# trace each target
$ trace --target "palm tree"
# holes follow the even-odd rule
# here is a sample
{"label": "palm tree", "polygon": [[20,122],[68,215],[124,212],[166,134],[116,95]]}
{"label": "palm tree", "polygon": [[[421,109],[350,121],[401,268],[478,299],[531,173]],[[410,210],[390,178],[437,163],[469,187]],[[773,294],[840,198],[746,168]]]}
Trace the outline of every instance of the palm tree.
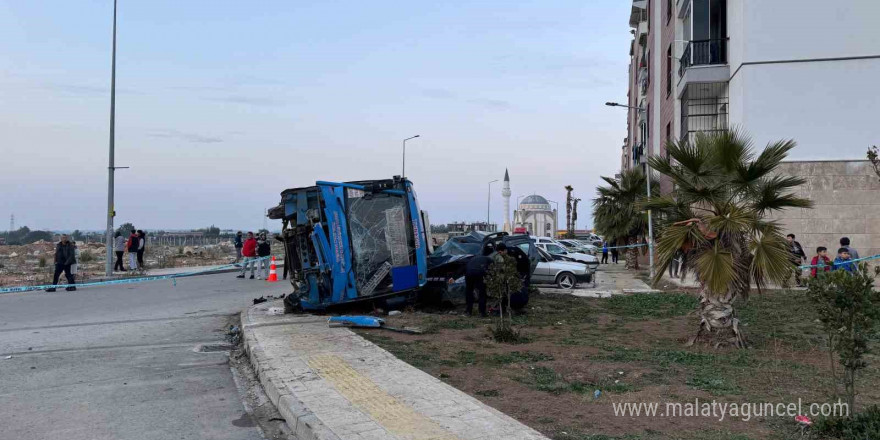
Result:
{"label": "palm tree", "polygon": [[660,212],[662,230],[657,246],[658,266],[654,282],[658,282],[678,250],[686,254],[686,267],[694,273],[701,286],[700,329],[691,342],[706,336],[717,345],[730,342],[741,348],[745,344],[732,303],[738,298],[747,299],[752,283],[760,290],[770,282],[785,285],[793,270],[790,253],[780,226],[776,221],[765,219],[769,213],[787,208],[810,208],[811,201],[793,195],[792,189],[804,183],[804,179],[774,173],[780,163],[795,146],[792,140],[771,143],[759,154],[753,153],[750,138],[735,130],[712,135],[699,134],[693,144],[685,141],[667,144],[668,157],[653,156],[649,160],[650,167],[673,181],[676,189],[669,194],[653,197],[642,206]]}
{"label": "palm tree", "polygon": [[[609,185],[597,187],[597,197],[593,201],[593,215],[595,229],[608,240],[616,241],[618,245],[625,243],[631,245],[639,243],[647,237],[648,221],[646,212],[639,209],[639,205],[647,197],[646,177],[641,169],[629,169],[622,172],[619,178],[601,177]],[[627,249],[626,268],[639,269],[637,257],[638,249],[633,247]],[[656,192],[659,188],[656,182],[652,182],[652,190]]]}
{"label": "palm tree", "polygon": [[566,235],[565,233],[566,238],[574,238],[568,236],[572,229],[571,224],[572,199],[571,194],[574,188],[570,185],[567,185],[563,188],[567,191],[566,200],[566,216],[567,214],[566,223]]}

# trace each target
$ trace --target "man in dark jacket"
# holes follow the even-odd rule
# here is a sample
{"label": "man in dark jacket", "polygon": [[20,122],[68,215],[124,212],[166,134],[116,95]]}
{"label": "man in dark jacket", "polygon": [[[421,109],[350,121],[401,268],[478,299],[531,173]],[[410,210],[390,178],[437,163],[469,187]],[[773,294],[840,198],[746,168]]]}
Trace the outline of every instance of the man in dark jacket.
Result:
{"label": "man in dark jacket", "polygon": [[801,266],[807,258],[800,243],[794,239],[797,237],[793,234],[788,234],[786,238],[788,242],[790,251],[792,264],[794,265],[793,269],[795,281],[798,287],[802,286],[801,276],[802,272]]}
{"label": "man in dark jacket", "polygon": [[465,279],[466,313],[470,316],[473,312],[474,295],[476,294],[478,298],[478,309],[481,316],[486,317],[487,313],[486,305],[487,303],[487,289],[484,278],[488,272],[489,266],[494,262],[491,257],[483,255],[479,255],[473,257],[467,264],[465,270]]}
{"label": "man in dark jacket", "polygon": [[238,231],[234,239],[234,246],[236,250],[236,257],[235,261],[236,263],[240,261],[242,257],[243,239],[243,235],[242,231]]}
{"label": "man in dark jacket", "polygon": [[[55,268],[52,285],[58,285],[59,278],[62,272],[65,274],[68,284],[67,291],[76,291],[74,276],[71,271],[71,265],[76,264],[75,247],[69,240],[69,238],[66,234],[61,236],[61,241],[56,245],[55,256]],[[55,286],[45,290],[48,292],[56,292]]]}

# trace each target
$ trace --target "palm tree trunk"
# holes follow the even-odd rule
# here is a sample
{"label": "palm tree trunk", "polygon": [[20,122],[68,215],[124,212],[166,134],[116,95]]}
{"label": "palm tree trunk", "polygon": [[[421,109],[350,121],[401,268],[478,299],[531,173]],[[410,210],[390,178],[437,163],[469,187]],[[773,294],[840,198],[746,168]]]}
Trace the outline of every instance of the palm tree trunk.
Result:
{"label": "palm tree trunk", "polygon": [[[638,248],[634,247],[626,248],[626,262],[625,268],[639,270],[638,253]],[[627,242],[628,245],[634,245],[638,243],[635,237],[630,237]]]}
{"label": "palm tree trunk", "polygon": [[719,297],[710,294],[705,290],[701,291],[700,307],[700,327],[696,335],[687,344],[691,345],[699,339],[717,347],[724,345],[733,345],[739,348],[745,348],[746,344],[744,335],[739,327],[739,324],[732,301],[735,295],[731,292]]}

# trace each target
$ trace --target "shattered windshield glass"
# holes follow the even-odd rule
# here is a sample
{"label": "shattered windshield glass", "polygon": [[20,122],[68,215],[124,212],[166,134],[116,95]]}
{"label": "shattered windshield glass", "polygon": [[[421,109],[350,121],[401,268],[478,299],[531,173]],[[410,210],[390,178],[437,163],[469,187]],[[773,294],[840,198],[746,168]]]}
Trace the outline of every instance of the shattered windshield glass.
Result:
{"label": "shattered windshield glass", "polygon": [[470,234],[463,236],[451,238],[445,243],[434,250],[431,257],[440,257],[458,255],[475,255],[480,253],[481,248],[484,235],[477,232],[471,232]]}
{"label": "shattered windshield glass", "polygon": [[407,212],[404,196],[384,193],[367,194],[358,189],[347,189],[348,216],[357,289],[360,296],[367,296],[390,287],[391,283],[390,273],[392,268],[414,264],[414,240],[412,232],[412,223]]}

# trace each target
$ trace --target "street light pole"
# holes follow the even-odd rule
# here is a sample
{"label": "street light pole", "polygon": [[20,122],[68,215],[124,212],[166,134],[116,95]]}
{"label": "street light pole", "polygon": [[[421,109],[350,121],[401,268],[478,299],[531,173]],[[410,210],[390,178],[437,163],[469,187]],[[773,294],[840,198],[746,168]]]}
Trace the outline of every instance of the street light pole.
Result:
{"label": "street light pole", "polygon": [[[655,274],[653,239],[652,214],[650,207],[647,212],[648,216],[648,236],[649,258],[650,276],[653,280]],[[651,198],[651,184],[652,170],[647,159],[645,163],[647,187],[647,197]],[[644,108],[625,105],[614,102],[606,102],[605,105],[612,107],[624,107],[629,109],[633,109],[640,113],[644,113],[646,111]],[[651,151],[649,145],[649,152]]]}
{"label": "street light pole", "polygon": [[117,0],[114,0],[113,13],[112,57],[111,78],[110,128],[109,141],[108,189],[108,204],[107,219],[106,242],[107,247],[106,258],[106,275],[111,277],[113,270],[113,222],[115,213],[114,202],[115,145],[115,87],[116,65],[116,34],[117,12]]}
{"label": "street light pole", "polygon": [[403,142],[403,153],[402,168],[402,172],[401,177],[405,179],[405,154],[406,142],[409,140],[420,137],[418,136],[420,135],[416,135],[409,138],[404,139]]}
{"label": "street light pole", "polygon": [[492,181],[488,182],[487,206],[487,232],[489,227],[490,219],[490,215],[491,193],[491,184],[500,181],[497,179]]}

